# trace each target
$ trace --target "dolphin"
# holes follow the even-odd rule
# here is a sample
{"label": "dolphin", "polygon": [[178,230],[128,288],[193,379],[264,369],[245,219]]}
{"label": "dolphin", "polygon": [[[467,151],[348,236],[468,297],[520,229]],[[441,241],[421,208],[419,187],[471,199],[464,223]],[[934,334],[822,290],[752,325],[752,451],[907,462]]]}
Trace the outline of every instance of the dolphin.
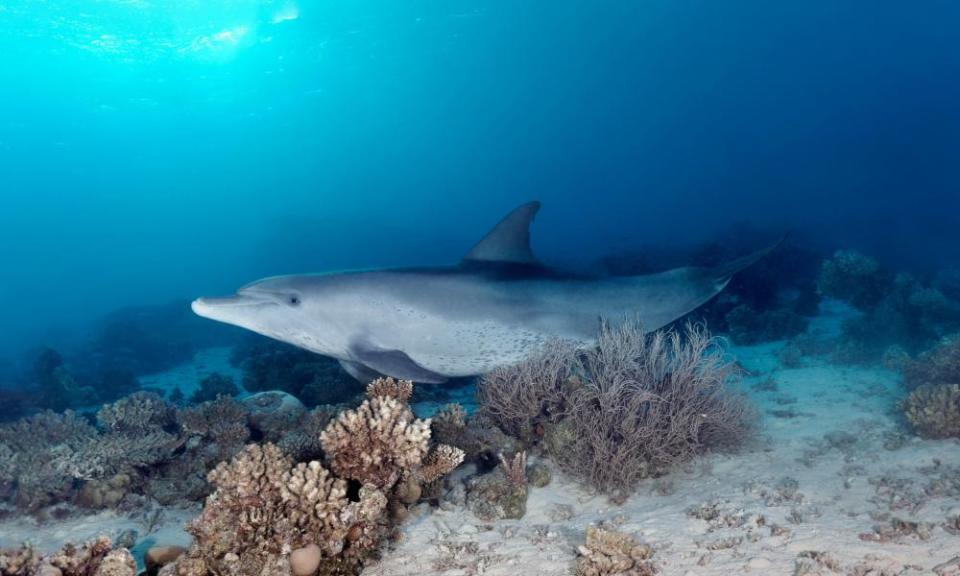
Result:
{"label": "dolphin", "polygon": [[738,271],[746,268],[775,248],[777,244],[716,267],[685,267],[648,275],[617,277],[588,276],[564,272],[540,264],[530,248],[530,226],[541,205],[531,201],[511,211],[470,250],[458,265],[444,267],[387,269],[269,277],[244,286],[231,297],[198,299],[192,303],[192,310],[200,316],[240,327],[338,360],[347,372],[363,382],[382,375],[425,383],[441,383],[450,378],[477,375],[524,360],[550,340],[563,339],[583,347],[594,345],[601,318],[636,318],[647,332],[659,329],[688,314],[718,294]]}

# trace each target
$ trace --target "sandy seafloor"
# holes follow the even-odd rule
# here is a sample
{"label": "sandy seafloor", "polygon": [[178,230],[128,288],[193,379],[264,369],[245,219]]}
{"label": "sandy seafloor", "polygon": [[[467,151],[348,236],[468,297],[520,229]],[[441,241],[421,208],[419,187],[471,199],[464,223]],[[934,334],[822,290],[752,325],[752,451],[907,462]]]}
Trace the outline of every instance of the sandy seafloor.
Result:
{"label": "sandy seafloor", "polygon": [[[751,373],[742,384],[763,414],[759,439],[741,453],[708,455],[668,476],[643,482],[635,495],[620,507],[580,487],[554,470],[554,480],[545,488],[531,488],[525,518],[492,523],[480,521],[463,507],[446,505],[437,510],[421,505],[404,525],[401,539],[389,547],[382,560],[364,570],[369,575],[571,574],[587,525],[598,523],[635,536],[654,547],[656,565],[665,575],[790,574],[935,574],[960,574],[960,558],[953,567],[944,565],[960,555],[960,485],[960,441],[925,441],[906,433],[898,421],[897,401],[902,395],[897,374],[886,370],[829,365],[825,360],[807,359],[801,368],[781,368],[776,355],[782,342],[750,347],[730,347],[730,352]],[[0,546],[11,546],[28,539],[44,551],[103,533],[113,536],[126,529],[138,530],[137,553],[154,544],[186,544],[190,539],[180,528],[197,510],[165,510],[149,529],[143,517],[129,518],[107,512],[45,525],[24,518],[0,522]],[[186,394],[199,374],[224,369],[228,351],[214,349],[198,356],[196,364],[145,380],[145,385],[167,387],[180,382]],[[837,311],[828,308],[812,327],[830,337],[838,324]],[[773,378],[776,390],[762,384]],[[421,417],[426,406],[416,405]],[[797,570],[798,561],[810,568]]]}

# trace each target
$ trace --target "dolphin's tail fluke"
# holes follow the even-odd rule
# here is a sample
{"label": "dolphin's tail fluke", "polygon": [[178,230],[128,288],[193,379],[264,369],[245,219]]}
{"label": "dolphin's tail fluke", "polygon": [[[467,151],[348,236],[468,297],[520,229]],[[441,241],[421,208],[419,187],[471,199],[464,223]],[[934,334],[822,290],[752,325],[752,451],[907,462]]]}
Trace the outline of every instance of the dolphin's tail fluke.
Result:
{"label": "dolphin's tail fluke", "polygon": [[715,267],[706,269],[707,275],[716,283],[720,285],[725,286],[735,274],[749,267],[757,262],[779,247],[785,240],[787,235],[783,234],[776,242],[767,247],[752,253],[719,265]]}

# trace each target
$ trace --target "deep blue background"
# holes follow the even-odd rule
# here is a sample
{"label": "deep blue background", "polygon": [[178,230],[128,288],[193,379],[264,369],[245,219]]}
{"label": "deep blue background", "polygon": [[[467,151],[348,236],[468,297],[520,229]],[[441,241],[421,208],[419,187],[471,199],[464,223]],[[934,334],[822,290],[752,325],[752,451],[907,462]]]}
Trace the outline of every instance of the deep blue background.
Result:
{"label": "deep blue background", "polygon": [[99,314],[123,305],[223,292],[262,275],[364,266],[454,261],[505,211],[530,198],[545,201],[534,242],[546,259],[576,260],[647,242],[691,243],[710,237],[736,222],[801,231],[826,246],[859,246],[899,266],[934,267],[960,261],[957,227],[960,215],[960,2],[711,1],[595,2],[560,0],[522,2],[353,0],[347,2],[153,1],[9,0],[0,5],[0,296],[4,319],[0,346],[9,350],[60,339]]}

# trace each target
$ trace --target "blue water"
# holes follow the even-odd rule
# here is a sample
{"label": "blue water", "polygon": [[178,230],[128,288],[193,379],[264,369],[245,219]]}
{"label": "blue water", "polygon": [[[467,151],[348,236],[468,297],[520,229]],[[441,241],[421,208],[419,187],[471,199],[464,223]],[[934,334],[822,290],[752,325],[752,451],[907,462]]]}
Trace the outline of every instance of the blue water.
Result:
{"label": "blue water", "polygon": [[0,299],[4,310],[0,348],[13,357],[26,347],[81,341],[94,320],[116,308],[224,292],[263,275],[353,267],[453,262],[503,213],[529,198],[544,201],[533,241],[547,261],[580,262],[613,251],[654,243],[689,244],[715,238],[737,222],[775,231],[790,230],[825,249],[856,246],[902,268],[933,269],[960,261],[956,229],[960,199],[960,4],[953,2],[588,2],[561,0],[521,2],[151,0],[6,0],[0,3]]}

